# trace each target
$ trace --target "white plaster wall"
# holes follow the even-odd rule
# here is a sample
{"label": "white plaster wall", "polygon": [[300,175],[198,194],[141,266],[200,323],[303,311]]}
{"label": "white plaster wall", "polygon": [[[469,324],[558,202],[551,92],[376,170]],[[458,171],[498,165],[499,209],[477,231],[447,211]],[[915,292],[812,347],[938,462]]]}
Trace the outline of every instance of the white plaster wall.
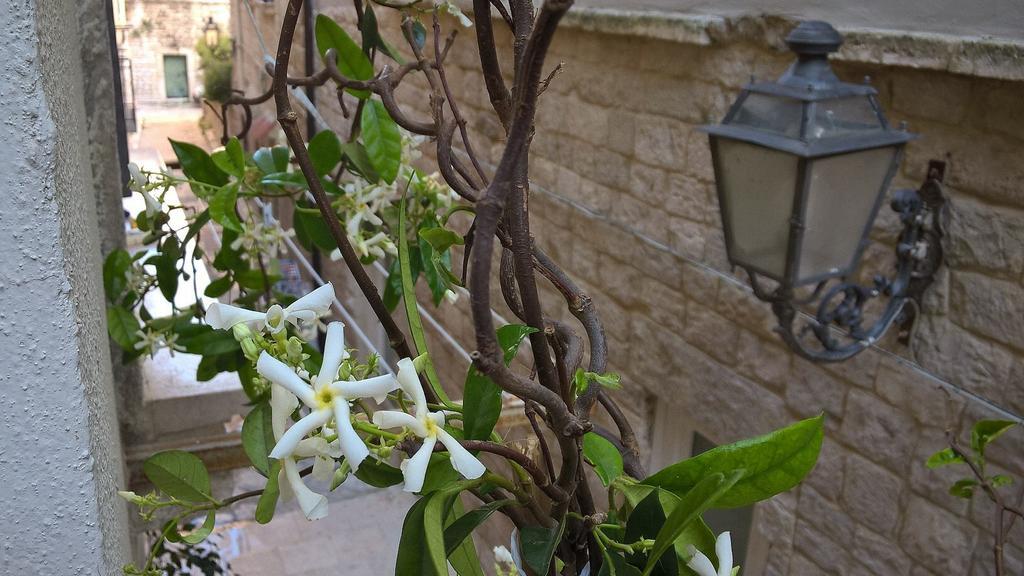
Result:
{"label": "white plaster wall", "polygon": [[0,497],[3,521],[0,526],[0,572],[15,575],[114,575],[127,560],[126,506],[114,493],[124,482],[105,323],[94,181],[90,167],[83,90],[82,56],[77,4],[58,0],[8,0],[0,6],[0,43],[5,49],[0,71],[0,282],[0,355],[5,361],[0,373]]}
{"label": "white plaster wall", "polygon": [[1024,41],[1024,2],[1018,0],[762,0],[576,0],[576,6],[641,10],[645,9],[702,14],[714,16],[753,16],[765,14],[791,17],[795,19],[824,19],[839,27],[873,28],[916,32],[950,34],[961,37],[976,36],[994,36]]}

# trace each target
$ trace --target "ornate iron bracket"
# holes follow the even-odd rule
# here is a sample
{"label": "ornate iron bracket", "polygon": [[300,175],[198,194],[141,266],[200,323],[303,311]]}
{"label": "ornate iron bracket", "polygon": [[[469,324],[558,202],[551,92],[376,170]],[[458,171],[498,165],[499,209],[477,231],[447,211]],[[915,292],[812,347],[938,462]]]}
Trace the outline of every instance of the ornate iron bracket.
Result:
{"label": "ornate iron bracket", "polygon": [[[925,291],[930,287],[943,261],[942,241],[946,202],[941,185],[946,163],[932,160],[929,164],[928,177],[918,190],[902,189],[894,191],[890,206],[897,213],[903,226],[896,247],[896,270],[892,277],[875,276],[872,286],[859,285],[842,278],[820,282],[808,297],[798,298],[792,289],[780,287],[770,291],[764,288],[753,270],[746,269],[756,297],[770,303],[779,323],[775,329],[791,349],[804,358],[818,362],[838,362],[848,359],[869,347],[882,337],[893,324],[899,325],[899,341],[908,343]],[[868,301],[883,296],[889,298],[884,309],[872,324],[865,326],[864,309]],[[800,308],[818,301],[813,318],[800,313]],[[809,332],[821,347],[809,347],[813,340],[807,337]]]}

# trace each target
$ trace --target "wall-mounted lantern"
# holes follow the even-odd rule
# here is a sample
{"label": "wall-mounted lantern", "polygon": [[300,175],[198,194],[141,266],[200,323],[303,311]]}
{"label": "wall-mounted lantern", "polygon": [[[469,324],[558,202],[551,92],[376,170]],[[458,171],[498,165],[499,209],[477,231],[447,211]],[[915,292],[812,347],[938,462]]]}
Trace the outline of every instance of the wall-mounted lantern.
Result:
{"label": "wall-mounted lantern", "polygon": [[209,48],[212,49],[216,48],[220,42],[220,30],[218,25],[214,20],[212,16],[210,16],[205,24],[203,28],[205,45]]}
{"label": "wall-mounted lantern", "polygon": [[[728,258],[732,264],[747,271],[756,296],[772,304],[783,338],[798,354],[816,361],[838,361],[851,357],[877,340],[895,322],[906,325],[912,321],[920,296],[941,262],[939,211],[943,203],[940,189],[941,167],[930,169],[929,180],[920,191],[895,191],[891,207],[899,213],[904,227],[897,246],[897,271],[892,279],[877,277],[871,288],[846,282],[857,270],[876,216],[898,166],[904,145],[916,137],[903,127],[891,128],[877,102],[876,90],[869,85],[840,82],[832,70],[827,57],[841,46],[842,37],[828,22],[812,21],[800,24],[785,40],[798,58],[777,82],[755,82],[748,84],[720,124],[702,127],[709,135]],[[886,294],[891,300],[872,326],[863,327],[863,307],[870,298]],[[800,308],[820,300],[815,315],[798,334],[794,327]],[[815,336],[819,345],[808,346],[807,331]],[[774,282],[774,288],[765,287],[763,278]]]}

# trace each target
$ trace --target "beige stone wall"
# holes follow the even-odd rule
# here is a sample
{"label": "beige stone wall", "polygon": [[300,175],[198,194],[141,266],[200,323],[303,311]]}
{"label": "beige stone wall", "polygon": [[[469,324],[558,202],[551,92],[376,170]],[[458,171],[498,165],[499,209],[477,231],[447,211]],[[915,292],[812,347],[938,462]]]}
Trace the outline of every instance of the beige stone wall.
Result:
{"label": "beige stone wall", "polygon": [[185,102],[200,94],[202,87],[202,78],[199,68],[199,59],[195,49],[196,42],[204,38],[204,26],[211,16],[218,25],[222,34],[228,35],[231,21],[230,0],[113,0],[123,2],[125,9],[125,22],[118,26],[118,39],[122,57],[130,59],[132,64],[134,93],[137,105],[160,104],[177,99],[167,99],[164,81],[163,55],[182,55],[186,57],[190,97]]}
{"label": "beige stone wall", "polygon": [[[826,439],[819,465],[802,487],[757,507],[749,574],[991,575],[991,509],[984,500],[961,501],[945,493],[955,474],[925,470],[923,460],[942,445],[946,426],[968,427],[980,418],[1017,416],[1024,410],[1024,195],[1020,188],[1024,134],[1024,71],[1019,48],[946,37],[921,40],[856,33],[835,63],[838,74],[849,80],[870,76],[892,121],[905,120],[924,137],[909,146],[897,185],[917,185],[930,158],[948,162],[947,191],[952,200],[946,267],[928,297],[911,347],[889,340],[848,362],[816,366],[792,355],[772,332],[774,320],[768,305],[758,301],[727,265],[706,139],[694,127],[718,120],[750,75],[775,78],[789,64],[780,39],[791,24],[773,19],[745,19],[703,30],[694,24],[636,26],[634,22],[584,16],[572,19],[554,41],[550,62],[566,64],[542,99],[532,158],[532,228],[538,242],[584,286],[601,311],[610,342],[611,368],[621,374],[628,392],[621,395],[642,434],[654,445],[689,444],[689,438],[657,438],[658,430],[679,429],[679,422],[720,443],[764,432],[822,411],[827,415]],[[447,70],[478,150],[492,162],[501,154],[501,131],[490,111],[469,32],[462,33]],[[896,221],[885,209],[866,260],[879,271],[888,271]],[[990,454],[997,467],[1024,476],[1020,431],[1014,431]],[[463,342],[471,342],[466,299],[454,307],[442,306],[440,317]],[[437,339],[434,353],[456,383],[465,364]],[[1024,571],[1021,528],[1017,528],[1007,552],[1009,573]],[[426,115],[426,89],[422,83],[402,88],[408,106]],[[553,292],[545,287],[544,300],[548,313],[570,319]],[[347,125],[335,109],[323,105],[328,121],[340,129]],[[340,18],[342,7],[322,8]]]}

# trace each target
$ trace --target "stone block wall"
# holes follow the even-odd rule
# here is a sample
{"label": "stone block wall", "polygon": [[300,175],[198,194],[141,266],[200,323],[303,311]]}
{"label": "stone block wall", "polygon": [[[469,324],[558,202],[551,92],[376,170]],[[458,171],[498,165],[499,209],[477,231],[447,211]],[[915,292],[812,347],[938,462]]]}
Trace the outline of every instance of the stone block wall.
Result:
{"label": "stone block wall", "polygon": [[[649,445],[663,445],[655,415],[720,443],[762,433],[824,411],[827,435],[819,464],[803,486],[756,508],[748,574],[792,574],[977,576],[991,574],[991,508],[985,500],[964,501],[945,493],[957,474],[924,468],[925,457],[944,446],[945,428],[968,429],[978,418],[1019,418],[1024,409],[1024,168],[1024,59],[1020,44],[854,31],[834,65],[847,81],[870,76],[891,121],[907,120],[924,138],[909,145],[896,186],[918,186],[930,159],[947,161],[946,191],[951,200],[946,267],[930,292],[909,348],[890,338],[846,363],[818,366],[793,355],[772,332],[775,321],[768,305],[757,300],[727,264],[706,137],[695,127],[719,120],[749,77],[775,78],[791,61],[780,40],[794,23],[773,18],[691,19],[592,10],[568,18],[554,41],[548,65],[565,64],[542,97],[532,156],[532,228],[537,241],[587,290],[601,313],[609,340],[611,369],[621,374],[628,392],[620,395]],[[490,164],[500,156],[502,131],[490,110],[470,30],[463,30],[451,55],[447,71],[476,147]],[[866,260],[873,270],[888,271],[897,221],[885,209]],[[1024,477],[1023,430],[1015,430],[990,452],[995,468]],[[443,305],[436,315],[469,348],[472,341],[466,298],[453,306]],[[425,116],[428,90],[423,83],[407,83],[399,93],[407,107]],[[1024,529],[1017,527],[1007,550],[1008,573],[1024,572]],[[437,361],[457,383],[466,363],[437,339]],[[572,321],[554,291],[543,287],[546,312]],[[329,123],[340,129],[347,124],[335,108],[321,106]],[[344,21],[346,5],[320,8]]]}

